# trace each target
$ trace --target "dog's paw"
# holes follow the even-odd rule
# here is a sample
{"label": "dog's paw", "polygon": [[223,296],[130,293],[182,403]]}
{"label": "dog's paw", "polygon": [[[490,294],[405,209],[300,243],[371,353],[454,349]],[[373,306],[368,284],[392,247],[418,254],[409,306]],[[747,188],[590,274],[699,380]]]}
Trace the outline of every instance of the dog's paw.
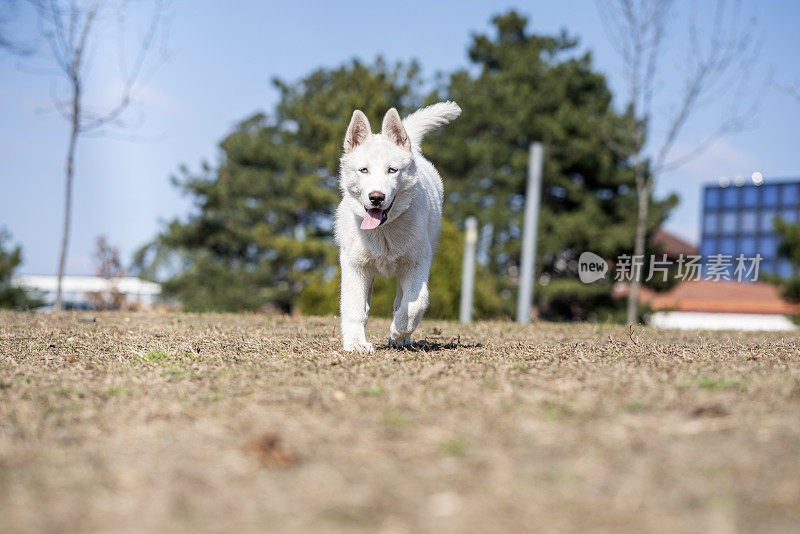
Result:
{"label": "dog's paw", "polygon": [[369,353],[374,353],[375,351],[372,343],[365,341],[353,340],[355,341],[344,342],[343,347],[344,351],[348,352]]}
{"label": "dog's paw", "polygon": [[396,317],[390,325],[390,340],[399,343],[405,340],[410,338],[412,333],[408,328],[407,321],[399,321]]}
{"label": "dog's paw", "polygon": [[404,348],[412,345],[413,344],[410,337],[409,337],[401,341],[395,341],[391,338],[389,338],[388,343],[388,347],[393,348]]}

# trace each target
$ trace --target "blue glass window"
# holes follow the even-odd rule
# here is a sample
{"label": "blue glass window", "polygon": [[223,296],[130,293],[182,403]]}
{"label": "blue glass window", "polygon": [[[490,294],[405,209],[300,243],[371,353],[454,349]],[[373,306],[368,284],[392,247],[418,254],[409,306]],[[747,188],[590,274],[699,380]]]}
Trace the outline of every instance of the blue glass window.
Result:
{"label": "blue glass window", "polygon": [[736,251],[735,243],[735,239],[732,237],[725,237],[720,240],[720,247],[719,253],[726,255],[734,255]]}
{"label": "blue glass window", "polygon": [[715,239],[705,239],[702,243],[700,253],[705,258],[718,252]]}
{"label": "blue glass window", "polygon": [[705,209],[717,209],[719,206],[719,190],[715,188],[709,188],[705,190]]}
{"label": "blue glass window", "polygon": [[723,212],[721,218],[721,233],[726,234],[732,234],[736,232],[736,224],[737,220],[736,213],[732,212]]}
{"label": "blue glass window", "polygon": [[762,205],[771,207],[777,205],[778,201],[778,185],[767,185],[762,187]]}
{"label": "blue glass window", "polygon": [[718,233],[718,226],[717,228],[718,220],[718,216],[714,213],[706,213],[704,220],[704,226],[703,230],[705,235],[712,235]]}
{"label": "blue glass window", "polygon": [[742,237],[739,242],[739,252],[743,254],[747,257],[752,257],[757,253],[756,240],[754,237]]}
{"label": "blue glass window", "polygon": [[758,186],[747,186],[742,188],[742,205],[746,207],[754,207],[757,205],[758,195]]}
{"label": "blue glass window", "polygon": [[747,210],[742,213],[740,221],[740,231],[743,233],[755,233],[757,228],[757,216],[756,211],[752,210]]}
{"label": "blue glass window", "polygon": [[730,187],[722,190],[722,206],[728,208],[733,208],[737,207],[738,201],[738,197],[739,189],[734,187]]}
{"label": "blue glass window", "polygon": [[784,221],[792,223],[797,221],[797,211],[793,209],[784,209],[780,211],[780,216]]}
{"label": "blue glass window", "polygon": [[782,259],[777,261],[777,275],[783,278],[789,278],[792,273],[792,268],[790,262],[786,259]]}
{"label": "blue glass window", "polygon": [[800,192],[798,184],[783,184],[780,197],[781,205],[786,206],[793,208],[797,208],[800,201]]}
{"label": "blue glass window", "polygon": [[774,274],[775,270],[775,265],[773,261],[762,260],[759,265],[759,274],[764,273]]}
{"label": "blue glass window", "polygon": [[761,213],[760,230],[763,234],[764,233],[772,232],[774,227],[773,224],[774,219],[777,213],[773,211],[765,211]]}
{"label": "blue glass window", "polygon": [[775,256],[777,251],[777,247],[778,241],[776,236],[765,236],[760,239],[760,248],[759,252],[765,257],[769,257],[771,258]]}

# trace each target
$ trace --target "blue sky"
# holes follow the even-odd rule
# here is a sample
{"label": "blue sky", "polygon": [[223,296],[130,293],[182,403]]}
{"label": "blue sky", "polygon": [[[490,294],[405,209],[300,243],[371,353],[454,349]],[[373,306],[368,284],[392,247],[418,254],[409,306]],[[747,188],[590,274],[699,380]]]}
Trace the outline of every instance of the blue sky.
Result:
{"label": "blue sky", "polygon": [[[259,110],[270,110],[279,96],[269,81],[276,76],[292,82],[318,66],[335,66],[355,56],[369,62],[379,54],[391,61],[418,59],[427,77],[468,65],[467,49],[473,33],[488,31],[491,16],[514,7],[530,18],[533,31],[552,34],[564,28],[581,39],[581,47],[592,51],[597,69],[606,74],[620,105],[624,96],[621,62],[602,27],[594,1],[548,2],[346,2],[210,2],[175,0],[170,4],[169,60],[154,74],[128,118],[144,122],[134,130],[108,136],[82,138],[77,151],[73,223],[67,271],[70,275],[91,273],[95,237],[103,234],[120,247],[126,262],[137,248],[151,239],[165,221],[188,213],[192,205],[169,182],[181,163],[196,169],[204,159],[213,165],[219,158],[217,144],[238,121]],[[51,93],[61,80],[45,71],[52,63],[43,46],[39,55],[23,59],[0,54],[0,222],[24,248],[23,274],[51,274],[56,270],[63,211],[63,171],[68,125],[51,110]],[[800,103],[775,86],[767,91],[753,127],[723,138],[701,157],[662,177],[656,189],[657,196],[676,191],[682,199],[666,227],[693,242],[699,241],[699,194],[701,185],[724,176],[748,175],[757,170],[769,178],[800,176],[800,150],[796,149],[800,125]],[[800,2],[744,2],[744,11],[756,13],[763,42],[758,64],[752,74],[755,88],[771,68],[777,85],[800,84],[800,65],[795,56],[799,46]],[[671,109],[684,58],[679,26],[664,55],[665,74],[658,83],[664,97],[656,102],[656,138],[661,132],[658,121]],[[101,102],[113,93],[115,76],[108,45],[97,47],[91,73],[92,97]],[[693,147],[727,110],[727,103],[711,100],[681,136],[677,152]],[[35,18],[23,6],[12,28],[23,37],[35,32]],[[678,12],[690,4],[678,1]]]}

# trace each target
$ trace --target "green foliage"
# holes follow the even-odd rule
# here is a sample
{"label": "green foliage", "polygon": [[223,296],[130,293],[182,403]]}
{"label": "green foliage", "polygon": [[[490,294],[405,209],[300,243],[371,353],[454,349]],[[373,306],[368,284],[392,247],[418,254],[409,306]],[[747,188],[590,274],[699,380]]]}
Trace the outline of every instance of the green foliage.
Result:
{"label": "green foliage", "polygon": [[466,441],[459,437],[454,437],[440,443],[439,447],[439,451],[442,456],[449,457],[458,457],[463,456],[467,453],[468,445]]}
{"label": "green foliage", "polygon": [[164,362],[170,359],[170,355],[162,351],[153,351],[146,354],[145,358],[153,362]]}
{"label": "green foliage", "polygon": [[726,378],[718,378],[700,377],[697,381],[697,386],[702,389],[715,390],[735,389],[740,387],[740,382],[738,381]]}
{"label": "green foliage", "polygon": [[195,201],[196,210],[185,220],[172,220],[153,242],[138,252],[133,265],[144,277],[165,278],[163,296],[180,300],[187,310],[251,311],[269,306],[290,312],[301,289],[335,269],[337,252],[332,240],[332,214],[338,201],[337,172],[343,136],[354,108],[360,108],[376,121],[392,105],[406,112],[419,80],[417,65],[389,67],[380,60],[370,67],[356,61],[333,70],[319,69],[293,85],[276,79],[274,83],[282,95],[273,115],[257,114],[241,123],[220,145],[223,157],[216,170],[204,164],[199,175],[182,168],[182,177],[173,182]]}
{"label": "green foliage", "polygon": [[[776,217],[774,221],[775,231],[779,238],[778,255],[789,260],[792,266],[792,274],[788,279],[782,280],[777,277],[765,277],[765,279],[778,284],[781,289],[783,297],[789,301],[795,303],[800,302],[800,276],[798,276],[798,270],[800,267],[800,222],[794,223],[790,223],[784,220],[780,217]],[[794,318],[796,322],[800,321],[800,314]]]}
{"label": "green foliage", "polygon": [[[465,111],[461,117],[447,128],[447,134],[430,136],[429,149],[444,179],[447,193],[444,212],[455,221],[473,215],[494,230],[489,254],[491,271],[501,285],[514,286],[507,273],[516,272],[520,256],[522,219],[530,142],[542,141],[545,148],[544,175],[537,258],[540,272],[553,277],[552,287],[545,290],[545,316],[583,319],[599,299],[611,306],[610,285],[582,288],[570,263],[587,249],[609,259],[631,250],[634,239],[636,205],[634,175],[629,165],[608,148],[608,143],[624,145],[623,138],[612,138],[625,118],[614,112],[605,78],[593,70],[590,53],[578,54],[577,40],[566,35],[538,36],[527,31],[527,19],[512,11],[493,20],[496,36],[476,35],[468,52],[475,68],[452,73],[446,87],[429,98],[431,102],[445,97],[457,101]],[[668,209],[676,203],[675,197],[652,205],[649,227],[652,232],[664,219]],[[516,292],[504,291],[503,300],[513,300]],[[570,279],[556,284],[557,277]]]}
{"label": "green foliage", "polygon": [[536,299],[541,317],[545,319],[555,320],[563,318],[576,318],[599,321],[623,322],[625,318],[625,310],[612,299],[611,292],[612,282],[585,284],[575,277],[560,277],[551,279],[547,284],[538,283],[536,287]]}
{"label": "green foliage", "polygon": [[10,234],[5,230],[0,227],[0,308],[9,308],[23,310],[34,308],[42,304],[42,300],[31,294],[23,288],[13,285],[12,280],[14,272],[22,261],[22,256],[21,247],[17,246],[12,248],[9,242],[11,238]]}
{"label": "green foliage", "polygon": [[800,222],[792,223],[786,221],[780,217],[776,217],[774,221],[775,231],[779,238],[778,255],[789,260],[795,272],[800,266]]}
{"label": "green foliage", "polygon": [[365,393],[369,395],[373,395],[377,396],[382,395],[386,393],[386,390],[381,386],[376,384],[371,386],[365,390]]}

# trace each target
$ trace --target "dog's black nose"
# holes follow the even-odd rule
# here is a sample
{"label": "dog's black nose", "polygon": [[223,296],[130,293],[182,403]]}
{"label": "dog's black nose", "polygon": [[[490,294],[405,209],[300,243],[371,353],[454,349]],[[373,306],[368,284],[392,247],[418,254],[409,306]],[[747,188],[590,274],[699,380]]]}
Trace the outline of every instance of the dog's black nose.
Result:
{"label": "dog's black nose", "polygon": [[385,194],[377,191],[373,191],[368,194],[368,197],[374,206],[380,205],[385,199]]}

